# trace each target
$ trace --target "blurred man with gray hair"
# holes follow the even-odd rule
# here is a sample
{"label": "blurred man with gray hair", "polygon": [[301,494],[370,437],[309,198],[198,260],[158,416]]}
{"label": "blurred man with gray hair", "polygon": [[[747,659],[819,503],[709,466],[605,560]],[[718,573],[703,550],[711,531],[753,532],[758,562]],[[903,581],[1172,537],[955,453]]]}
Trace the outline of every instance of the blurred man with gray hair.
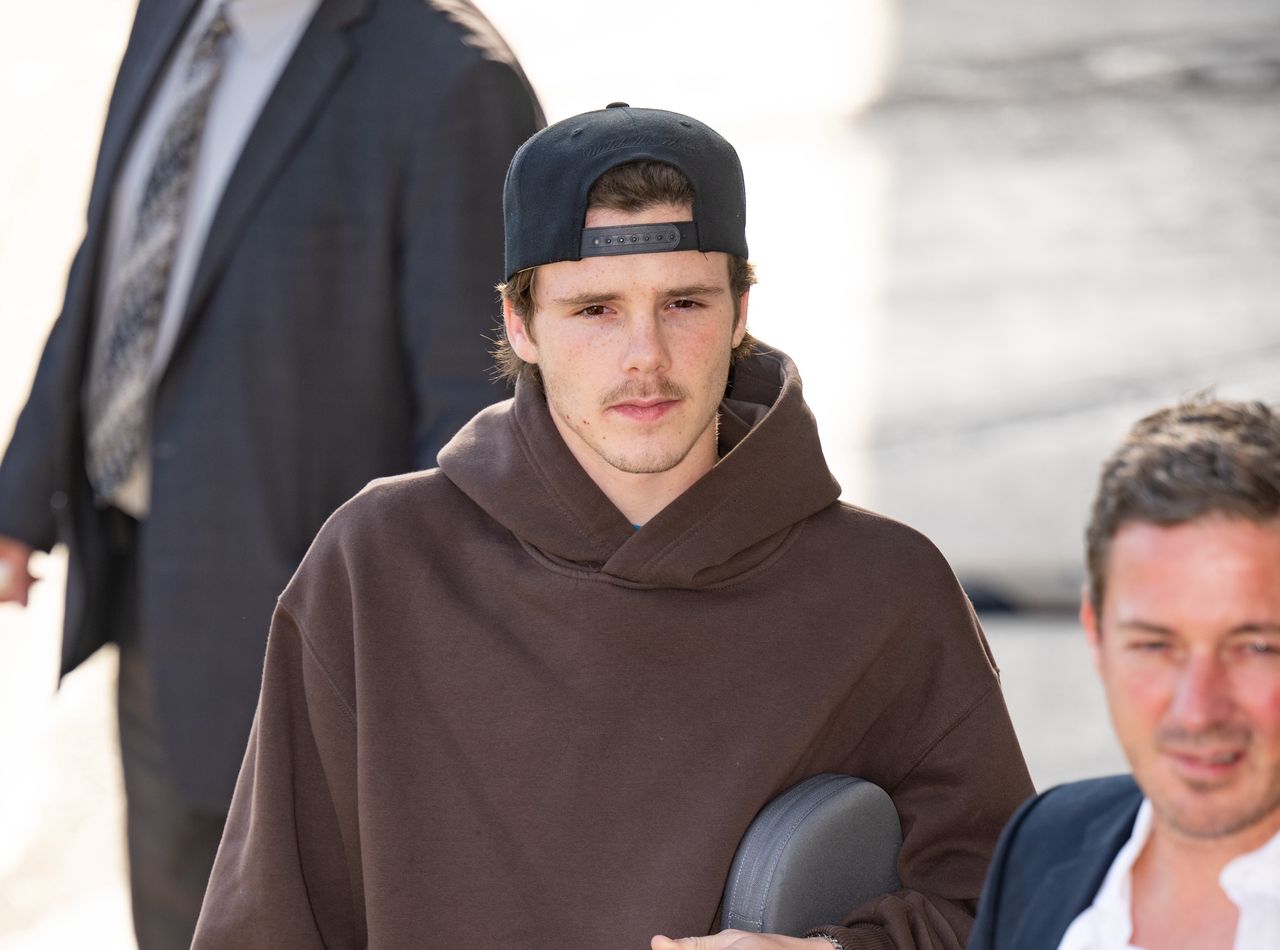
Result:
{"label": "blurred man with gray hair", "polygon": [[1280,947],[1280,414],[1264,405],[1198,397],[1143,418],[1105,464],[1087,535],[1089,581],[1079,613],[1117,732],[1134,774],[1063,785],[1027,802],[1006,828],[989,874],[969,950],[1110,950],[1179,948],[1253,950]]}

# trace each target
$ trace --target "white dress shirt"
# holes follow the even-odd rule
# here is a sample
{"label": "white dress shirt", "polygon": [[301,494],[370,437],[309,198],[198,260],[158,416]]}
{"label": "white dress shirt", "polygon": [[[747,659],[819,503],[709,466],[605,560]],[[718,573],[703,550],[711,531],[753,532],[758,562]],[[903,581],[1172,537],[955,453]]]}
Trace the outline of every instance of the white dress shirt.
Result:
{"label": "white dress shirt", "polygon": [[[1092,904],[1072,922],[1059,945],[1059,950],[1144,950],[1132,944],[1132,868],[1150,836],[1153,808],[1145,797],[1139,809],[1130,838],[1117,854]],[[1261,848],[1235,858],[1224,867],[1219,878],[1220,886],[1240,911],[1233,950],[1277,950],[1280,946],[1280,832]]]}
{"label": "white dress shirt", "polygon": [[[151,371],[152,382],[159,377],[173,350],[206,236],[226,184],[250,131],[321,0],[227,0],[227,15],[232,28],[219,81],[213,93],[190,185],[158,330]],[[185,70],[194,46],[223,0],[204,0],[164,71],[151,104],[138,126],[114,184],[97,299],[100,314],[113,308],[122,290],[120,269],[115,264],[125,255],[141,197],[164,132],[179,99]],[[144,518],[149,508],[150,458],[145,453],[110,501],[135,517]],[[99,334],[106,322],[98,319]]]}

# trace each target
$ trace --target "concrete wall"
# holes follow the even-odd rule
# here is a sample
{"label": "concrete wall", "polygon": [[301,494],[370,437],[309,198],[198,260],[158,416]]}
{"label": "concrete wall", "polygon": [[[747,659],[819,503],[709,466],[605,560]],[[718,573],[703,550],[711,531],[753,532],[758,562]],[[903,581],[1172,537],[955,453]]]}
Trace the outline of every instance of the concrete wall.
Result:
{"label": "concrete wall", "polygon": [[865,453],[869,504],[912,522],[935,538],[970,586],[1016,602],[1057,604],[1072,599],[1080,581],[1081,530],[1098,464],[1134,419],[1184,393],[1215,385],[1223,395],[1280,399],[1280,43],[1280,6],[1260,0],[1217,2],[932,2],[899,3],[897,58],[884,96],[857,123],[885,156],[889,219],[876,403]]}

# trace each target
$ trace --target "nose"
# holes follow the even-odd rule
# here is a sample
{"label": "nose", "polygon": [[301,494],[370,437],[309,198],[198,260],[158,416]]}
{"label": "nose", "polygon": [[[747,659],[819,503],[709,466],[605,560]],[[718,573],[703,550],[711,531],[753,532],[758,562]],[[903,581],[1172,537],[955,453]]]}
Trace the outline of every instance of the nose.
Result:
{"label": "nose", "polygon": [[652,374],[667,370],[670,365],[669,353],[660,315],[652,313],[636,313],[628,322],[628,342],[625,358],[627,372],[636,372],[642,374]]}
{"label": "nose", "polygon": [[1192,731],[1205,729],[1229,721],[1234,707],[1229,674],[1220,658],[1213,655],[1192,656],[1180,671],[1171,711],[1176,722],[1185,729]]}

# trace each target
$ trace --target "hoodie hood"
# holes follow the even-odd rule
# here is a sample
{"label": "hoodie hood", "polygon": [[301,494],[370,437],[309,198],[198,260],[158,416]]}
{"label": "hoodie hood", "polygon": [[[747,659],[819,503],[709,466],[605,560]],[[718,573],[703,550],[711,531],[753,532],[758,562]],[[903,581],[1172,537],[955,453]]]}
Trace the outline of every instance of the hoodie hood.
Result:
{"label": "hoodie hood", "polygon": [[468,423],[440,453],[439,466],[452,483],[529,548],[559,568],[596,575],[600,579],[638,587],[695,588],[728,583],[772,557],[807,517],[836,502],[840,489],[824,460],[814,418],[803,399],[801,379],[793,361],[781,352],[761,345],[753,355],[736,363],[720,411],[718,463],[637,532],[576,461],[556,429],[540,387],[520,381],[514,398],[487,408]]}

